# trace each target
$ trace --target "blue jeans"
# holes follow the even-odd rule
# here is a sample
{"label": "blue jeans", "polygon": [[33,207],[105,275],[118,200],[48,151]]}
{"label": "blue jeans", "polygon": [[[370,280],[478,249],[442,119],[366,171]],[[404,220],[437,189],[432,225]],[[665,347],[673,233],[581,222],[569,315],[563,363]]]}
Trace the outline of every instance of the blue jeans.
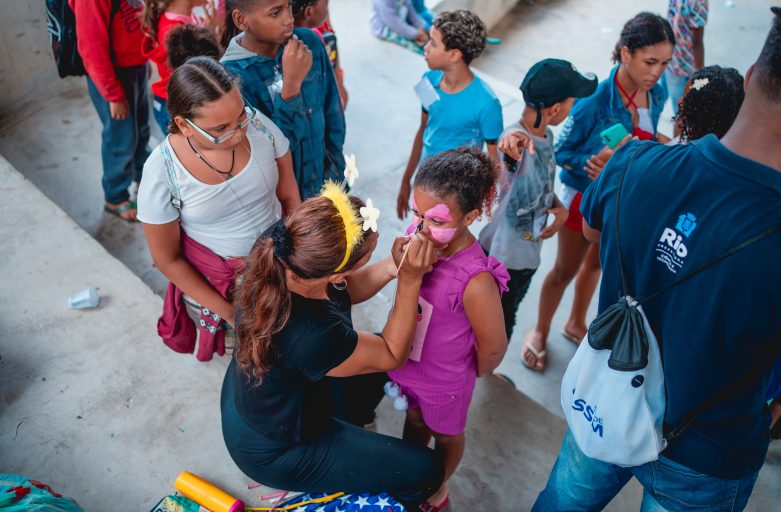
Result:
{"label": "blue jeans", "polygon": [[140,182],[144,163],[151,152],[148,144],[150,135],[149,116],[148,67],[144,65],[124,68],[115,68],[117,76],[123,87],[129,107],[129,114],[126,119],[116,120],[111,117],[109,102],[103,98],[91,78],[87,77],[90,98],[103,125],[101,150],[103,170],[102,185],[106,202],[117,204],[129,200],[128,188],[133,181]]}
{"label": "blue jeans", "polygon": [[683,92],[686,84],[689,79],[689,76],[680,76],[674,73],[669,68],[665,71],[665,75],[670,101],[671,101],[674,114],[677,115],[679,110],[678,103],[679,99],[683,96]]}
{"label": "blue jeans", "polygon": [[163,135],[166,136],[169,132],[170,116],[167,109],[167,100],[154,95],[153,98],[153,115]]}
{"label": "blue jeans", "polygon": [[559,456],[551,472],[545,489],[541,492],[532,508],[532,512],[557,511],[601,511],[618,493],[633,476],[638,479],[644,489],[640,512],[687,512],[692,510],[738,512],[745,508],[758,476],[758,471],[739,480],[725,480],[696,472],[663,456],[659,460],[630,468],[624,468],[587,457],[578,447],[569,429],[565,436]]}

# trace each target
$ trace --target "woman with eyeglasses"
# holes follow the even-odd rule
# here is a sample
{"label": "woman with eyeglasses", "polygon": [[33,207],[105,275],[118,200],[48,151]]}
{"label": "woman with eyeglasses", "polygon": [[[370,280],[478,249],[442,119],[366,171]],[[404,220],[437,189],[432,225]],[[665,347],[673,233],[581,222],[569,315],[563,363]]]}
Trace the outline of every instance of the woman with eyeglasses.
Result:
{"label": "woman with eyeglasses", "polygon": [[[167,346],[180,353],[193,353],[200,330],[197,358],[202,361],[210,360],[213,353],[224,355],[226,330],[231,332],[235,319],[230,295],[235,279],[255,241],[264,231],[301,202],[286,138],[270,119],[246,104],[240,92],[238,80],[213,58],[198,57],[189,60],[172,73],[168,86],[169,135],[152,153],[146,163],[138,195],[138,218],[142,223],[154,264],[169,280],[162,315],[158,323],[158,332]],[[198,328],[188,315],[187,307],[198,316]]]}

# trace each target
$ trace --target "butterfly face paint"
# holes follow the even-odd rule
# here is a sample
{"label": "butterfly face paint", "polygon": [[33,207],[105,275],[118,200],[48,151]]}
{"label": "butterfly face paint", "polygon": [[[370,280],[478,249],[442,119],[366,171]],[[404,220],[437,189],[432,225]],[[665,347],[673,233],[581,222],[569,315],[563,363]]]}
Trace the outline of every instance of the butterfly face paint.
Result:
{"label": "butterfly face paint", "polygon": [[[425,219],[436,222],[443,223],[452,222],[453,220],[449,207],[444,204],[440,203],[423,213],[423,220],[418,216],[413,214],[413,221],[404,234],[408,235],[416,230],[420,231],[423,227],[423,221]],[[453,239],[457,231],[457,228],[442,228],[433,226],[429,226],[432,238],[442,244],[447,244]],[[417,211],[418,209],[413,196],[412,201],[412,208]]]}

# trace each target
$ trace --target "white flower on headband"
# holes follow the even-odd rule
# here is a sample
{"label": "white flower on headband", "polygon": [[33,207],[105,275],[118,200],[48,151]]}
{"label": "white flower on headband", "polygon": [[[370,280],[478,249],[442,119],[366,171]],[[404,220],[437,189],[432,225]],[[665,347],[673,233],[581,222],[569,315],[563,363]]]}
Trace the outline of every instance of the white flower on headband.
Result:
{"label": "white flower on headband", "polygon": [[359,176],[359,172],[356,163],[356,158],[354,154],[350,155],[345,155],[346,166],[344,171],[344,175],[347,182],[350,187],[352,187]]}
{"label": "white flower on headband", "polygon": [[701,78],[695,79],[691,87],[691,88],[696,90],[699,91],[704,87],[709,84],[709,80],[706,76],[705,78]]}
{"label": "white flower on headband", "polygon": [[380,215],[380,210],[374,207],[371,199],[369,198],[366,202],[366,206],[359,209],[359,213],[363,219],[363,231],[366,231],[370,229],[374,232],[377,232],[378,228],[377,221]]}

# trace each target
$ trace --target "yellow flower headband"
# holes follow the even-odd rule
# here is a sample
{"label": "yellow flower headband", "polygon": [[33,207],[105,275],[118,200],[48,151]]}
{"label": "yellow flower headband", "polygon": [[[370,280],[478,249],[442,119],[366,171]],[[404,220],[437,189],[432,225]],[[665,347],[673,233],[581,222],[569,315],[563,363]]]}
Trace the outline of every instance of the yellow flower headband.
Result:
{"label": "yellow flower headband", "polygon": [[349,260],[355,247],[362,241],[364,232],[370,229],[375,233],[377,229],[377,223],[380,213],[379,209],[374,207],[371,198],[367,199],[366,206],[360,208],[357,212],[345,190],[348,185],[352,187],[359,174],[356,164],[355,155],[345,155],[346,167],[344,171],[345,180],[340,184],[333,181],[326,181],[320,195],[330,200],[336,208],[345,226],[346,244],[345,255],[340,265],[335,269],[334,273],[341,271]]}
{"label": "yellow flower headband", "polygon": [[336,208],[344,224],[346,240],[346,248],[345,255],[341,263],[333,272],[336,273],[343,269],[349,260],[353,250],[361,241],[363,237],[362,220],[342,186],[332,181],[326,181],[321,193],[321,196],[330,200]]}

